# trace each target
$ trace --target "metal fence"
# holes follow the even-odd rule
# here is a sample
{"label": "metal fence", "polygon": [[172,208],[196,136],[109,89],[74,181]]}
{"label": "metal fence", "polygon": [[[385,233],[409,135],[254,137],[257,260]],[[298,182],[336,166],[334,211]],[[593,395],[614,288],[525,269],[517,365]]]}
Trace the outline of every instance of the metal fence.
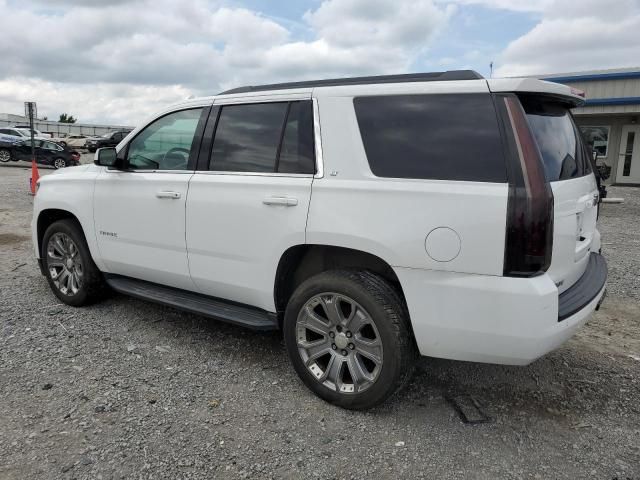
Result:
{"label": "metal fence", "polygon": [[[92,136],[99,136],[113,131],[124,130],[131,130],[135,127],[130,126],[114,125],[98,125],[75,123],[71,124],[45,120],[40,120],[36,119],[34,122],[34,128],[44,133],[48,133],[55,137],[61,134],[66,134]],[[17,115],[0,114],[0,126],[9,127],[19,126],[28,128],[29,122],[27,118]]]}

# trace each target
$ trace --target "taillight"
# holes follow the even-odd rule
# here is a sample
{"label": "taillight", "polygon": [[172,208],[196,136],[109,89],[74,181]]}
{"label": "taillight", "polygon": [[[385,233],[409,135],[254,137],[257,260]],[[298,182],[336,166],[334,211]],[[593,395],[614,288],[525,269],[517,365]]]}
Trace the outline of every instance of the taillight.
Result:
{"label": "taillight", "polygon": [[534,276],[545,272],[551,264],[553,239],[553,194],[549,184],[546,180],[540,153],[519,100],[516,96],[511,95],[502,97],[513,135],[511,158],[510,185],[508,200],[505,254],[503,274],[507,276]]}

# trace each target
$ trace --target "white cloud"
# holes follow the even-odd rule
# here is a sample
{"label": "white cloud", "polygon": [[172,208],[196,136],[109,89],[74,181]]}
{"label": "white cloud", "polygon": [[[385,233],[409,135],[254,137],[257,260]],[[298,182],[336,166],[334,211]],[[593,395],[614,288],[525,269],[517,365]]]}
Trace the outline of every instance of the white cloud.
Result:
{"label": "white cloud", "polygon": [[640,29],[640,3],[636,0],[618,0],[614,2],[605,2],[598,0],[583,0],[579,2],[557,1],[545,8],[540,22],[531,30],[508,45],[501,55],[499,62],[500,66],[496,71],[496,76],[513,76],[637,66],[640,64],[637,53],[640,49],[640,38],[637,33]]}
{"label": "white cloud", "polygon": [[38,79],[16,78],[0,79],[0,111],[4,112],[20,114],[24,111],[23,101],[37,101],[39,118],[48,116],[49,120],[57,120],[59,113],[68,113],[74,115],[81,123],[103,123],[105,119],[114,124],[132,126],[148,117],[157,110],[178,100],[187,98],[190,94],[189,90],[180,86],[150,86],[113,83],[82,84],[51,82]]}
{"label": "white cloud", "polygon": [[[544,11],[554,3],[554,0],[439,0],[443,3],[453,3],[463,5],[479,5],[490,8],[524,12],[540,12]],[[573,3],[573,0],[570,0],[566,3]]]}
{"label": "white cloud", "polygon": [[[348,75],[403,72],[407,70],[448,20],[455,7],[428,0],[325,0],[302,18],[308,30],[305,40],[296,38],[284,24],[250,9],[216,5],[210,0],[137,0],[110,2],[57,0],[53,1],[36,0],[17,2],[0,0],[0,30],[5,38],[21,38],[19,48],[5,48],[0,66],[0,111],[20,111],[25,98],[38,101],[40,111],[52,117],[66,111],[81,119],[132,123],[147,115],[149,111],[192,94],[205,95],[238,85]],[[28,27],[31,35],[22,34]]]}
{"label": "white cloud", "polygon": [[381,0],[325,0],[316,11],[306,13],[305,18],[324,40],[338,47],[351,47],[365,45],[381,46],[385,45],[396,46],[400,45],[406,48],[422,48],[445,22],[452,11],[454,7],[438,8],[431,0],[416,0],[408,2]]}

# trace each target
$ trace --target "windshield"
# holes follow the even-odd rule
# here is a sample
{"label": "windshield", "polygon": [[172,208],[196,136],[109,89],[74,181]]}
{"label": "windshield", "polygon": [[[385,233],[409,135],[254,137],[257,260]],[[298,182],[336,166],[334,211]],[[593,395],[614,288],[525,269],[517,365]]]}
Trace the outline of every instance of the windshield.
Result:
{"label": "windshield", "polygon": [[562,104],[537,97],[531,97],[523,96],[521,101],[526,113],[528,121],[533,133],[542,156],[546,175],[548,181],[555,181],[581,177],[591,173],[590,164],[586,157],[586,152],[579,132],[567,107]]}

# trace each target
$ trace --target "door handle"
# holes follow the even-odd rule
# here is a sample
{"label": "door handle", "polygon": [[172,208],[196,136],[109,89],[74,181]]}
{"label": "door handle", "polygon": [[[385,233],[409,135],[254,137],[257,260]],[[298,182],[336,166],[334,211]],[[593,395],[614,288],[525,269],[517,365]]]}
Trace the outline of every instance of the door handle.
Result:
{"label": "door handle", "polygon": [[178,199],[182,196],[180,192],[168,191],[160,191],[156,193],[156,197],[159,198]]}
{"label": "door handle", "polygon": [[274,196],[270,197],[263,198],[263,204],[268,205],[275,205],[292,206],[296,206],[298,203],[298,199],[290,197],[279,197]]}

